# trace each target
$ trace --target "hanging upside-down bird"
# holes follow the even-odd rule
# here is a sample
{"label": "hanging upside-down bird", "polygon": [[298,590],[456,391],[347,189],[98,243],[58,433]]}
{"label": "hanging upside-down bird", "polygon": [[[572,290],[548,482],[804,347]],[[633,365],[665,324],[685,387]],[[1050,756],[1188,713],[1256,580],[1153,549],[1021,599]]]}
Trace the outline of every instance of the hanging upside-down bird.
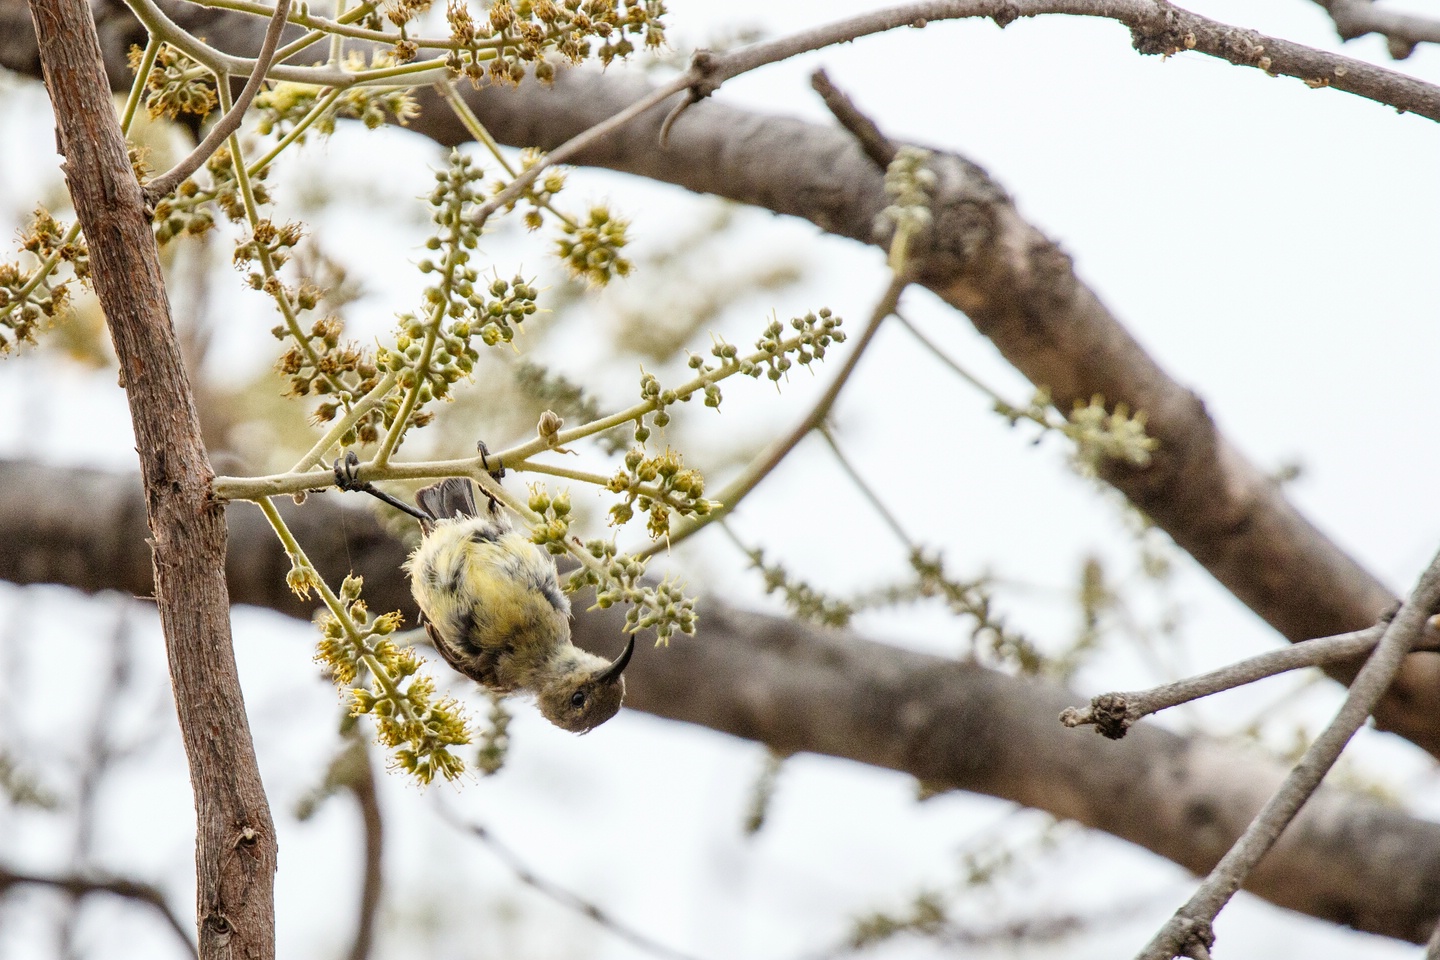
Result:
{"label": "hanging upside-down bird", "polygon": [[570,604],[560,587],[555,564],[548,553],[514,528],[493,498],[478,509],[471,480],[453,477],[417,491],[418,509],[385,494],[353,475],[358,460],[352,452],[334,466],[340,488],[368,492],[418,518],[422,526],[422,541],[405,564],[426,631],[439,652],[452,667],[490,689],[504,693],[524,691],[535,695],[542,714],[558,727],[583,734],[616,715],[626,690],[622,674],[634,650],[634,636],[613,663],[574,646],[569,631]]}

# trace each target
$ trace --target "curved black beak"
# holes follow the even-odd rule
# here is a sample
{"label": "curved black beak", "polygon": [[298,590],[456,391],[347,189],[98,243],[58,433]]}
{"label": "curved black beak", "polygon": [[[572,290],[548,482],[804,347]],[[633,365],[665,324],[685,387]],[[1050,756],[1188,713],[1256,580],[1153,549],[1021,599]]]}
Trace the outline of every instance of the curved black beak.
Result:
{"label": "curved black beak", "polygon": [[625,649],[619,657],[614,660],[610,666],[596,678],[597,682],[608,684],[614,683],[619,680],[633,653],[635,642],[634,636],[631,635]]}

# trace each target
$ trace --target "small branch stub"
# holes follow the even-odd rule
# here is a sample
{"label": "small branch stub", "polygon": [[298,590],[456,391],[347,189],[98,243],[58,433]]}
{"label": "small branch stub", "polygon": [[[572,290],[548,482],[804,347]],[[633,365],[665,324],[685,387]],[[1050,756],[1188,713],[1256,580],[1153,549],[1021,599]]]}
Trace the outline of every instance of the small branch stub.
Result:
{"label": "small branch stub", "polygon": [[1060,716],[1061,723],[1070,729],[1092,723],[1096,728],[1096,732],[1112,740],[1123,739],[1130,725],[1140,717],[1132,716],[1127,695],[1123,693],[1107,693],[1093,697],[1089,707],[1085,709],[1067,708]]}

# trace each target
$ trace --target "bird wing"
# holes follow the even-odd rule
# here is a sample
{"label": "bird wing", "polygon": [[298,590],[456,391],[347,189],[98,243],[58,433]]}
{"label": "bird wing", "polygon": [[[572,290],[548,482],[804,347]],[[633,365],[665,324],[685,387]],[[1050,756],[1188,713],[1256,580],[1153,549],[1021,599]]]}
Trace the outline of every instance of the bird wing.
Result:
{"label": "bird wing", "polygon": [[511,652],[508,647],[501,650],[484,650],[468,657],[457,655],[456,651],[452,650],[435,626],[422,614],[421,621],[432,644],[452,668],[480,684],[499,693],[513,692],[516,687],[501,680],[497,662],[502,654]]}

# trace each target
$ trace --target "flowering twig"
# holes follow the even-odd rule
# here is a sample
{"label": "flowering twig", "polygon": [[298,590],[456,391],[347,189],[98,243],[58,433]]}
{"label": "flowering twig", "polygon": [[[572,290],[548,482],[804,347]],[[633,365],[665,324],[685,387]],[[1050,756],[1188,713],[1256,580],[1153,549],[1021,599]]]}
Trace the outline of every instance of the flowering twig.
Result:
{"label": "flowering twig", "polygon": [[[215,152],[239,127],[245,114],[263,82],[272,63],[292,0],[277,0],[274,12],[247,82],[235,102],[213,126],[199,145],[188,155],[166,173],[149,181],[144,188],[146,202],[152,207],[157,200],[169,194],[212,156]],[[224,85],[228,79],[227,74],[221,73],[216,77],[218,85]]]}
{"label": "flowering twig", "polygon": [[[830,385],[803,419],[783,437],[779,438],[763,451],[743,470],[741,474],[718,494],[718,506],[706,516],[682,522],[673,529],[665,547],[671,546],[688,537],[710,522],[723,518],[771,472],[811,432],[822,425],[882,322],[893,313],[909,279],[894,274],[872,313],[869,322]],[[663,548],[658,542],[640,552],[639,556],[648,556]]]}

